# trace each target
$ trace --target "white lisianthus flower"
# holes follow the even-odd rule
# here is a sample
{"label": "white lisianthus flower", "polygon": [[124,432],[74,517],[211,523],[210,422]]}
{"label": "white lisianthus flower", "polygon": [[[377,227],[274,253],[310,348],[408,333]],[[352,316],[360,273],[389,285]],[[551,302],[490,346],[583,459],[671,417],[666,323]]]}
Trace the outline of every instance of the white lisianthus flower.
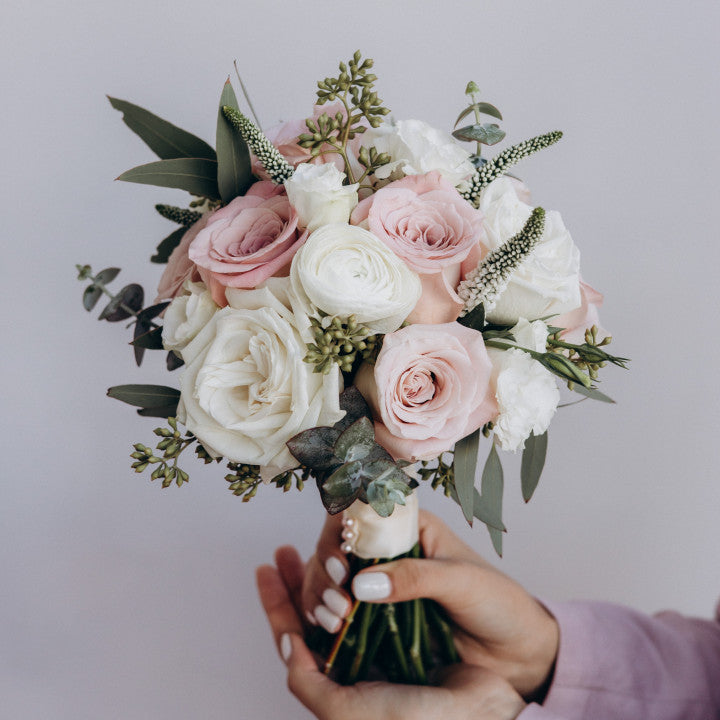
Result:
{"label": "white lisianthus flower", "polygon": [[[535,319],[568,312],[580,306],[579,252],[557,211],[547,211],[545,218],[545,227],[542,237],[536,247],[511,276],[507,286],[488,315],[488,321],[507,325],[516,323],[520,317]],[[491,183],[481,194],[479,208],[483,212],[488,249],[492,251],[500,246],[520,231],[534,208],[520,200],[511,178],[499,178]]]}
{"label": "white lisianthus flower", "polygon": [[396,170],[400,170],[406,175],[417,175],[436,170],[456,187],[476,170],[469,159],[470,155],[450,134],[433,127],[423,121],[410,119],[394,123],[383,123],[377,128],[367,130],[363,137],[363,145],[374,146],[379,153],[388,153],[393,161],[375,171],[376,178],[383,179],[387,178]]}
{"label": "white lisianthus flower", "polygon": [[183,287],[185,294],[175,297],[165,311],[162,335],[163,347],[169,351],[174,351],[181,356],[184,348],[200,331],[209,321],[212,316],[219,308],[214,302],[210,293],[203,283],[186,281]]}
{"label": "white lisianthus flower", "polygon": [[183,351],[186,367],[181,378],[178,417],[198,438],[211,455],[242,463],[273,467],[279,471],[298,466],[284,443],[297,433],[316,426],[332,425],[344,416],[339,407],[341,376],[336,366],[328,375],[313,372],[313,366],[303,361],[307,347],[298,327],[307,323],[291,292],[289,278],[269,278],[261,288],[253,290],[227,289],[228,306],[217,312]]}
{"label": "white lisianthus flower", "polygon": [[290,273],[293,290],[303,304],[307,313],[312,314],[316,308],[330,315],[345,317],[355,315],[357,322],[366,324],[373,332],[388,333],[399,328],[418,302],[422,291],[419,277],[381,241],[367,230],[347,224],[323,225],[311,234],[293,258]]}
{"label": "white lisianthus flower", "polygon": [[297,166],[293,175],[284,184],[290,202],[297,212],[299,220],[298,226],[312,232],[322,225],[334,223],[347,223],[352,211],[358,203],[358,184],[342,185],[346,176],[332,162],[319,165],[304,163]]}
{"label": "white lisianthus flower", "polygon": [[[557,408],[560,396],[555,377],[527,353],[519,349],[501,350],[488,348],[493,367],[493,375],[499,411],[498,417],[494,422],[494,432],[503,450],[514,451],[524,448],[524,442],[531,434],[540,435],[547,430]],[[517,345],[539,352],[546,352],[547,325],[541,321],[529,322],[522,318],[511,331]]]}

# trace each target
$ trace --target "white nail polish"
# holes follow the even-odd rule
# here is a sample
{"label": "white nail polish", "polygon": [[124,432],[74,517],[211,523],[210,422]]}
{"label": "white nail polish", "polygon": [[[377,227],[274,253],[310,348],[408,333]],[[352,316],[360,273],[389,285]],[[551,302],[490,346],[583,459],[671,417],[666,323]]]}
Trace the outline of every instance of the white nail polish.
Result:
{"label": "white nail polish", "polygon": [[306,615],[307,620],[311,625],[315,626],[318,624],[316,619],[311,611],[306,611],[305,615]]}
{"label": "white nail polish", "polygon": [[323,592],[322,597],[323,601],[332,612],[339,617],[344,617],[351,607],[347,599],[339,592],[331,588],[328,588]]}
{"label": "white nail polish", "polygon": [[357,575],[354,579],[352,585],[353,593],[358,601],[369,601],[385,599],[390,595],[392,588],[389,576],[385,573],[381,572],[371,572]]}
{"label": "white nail polish", "polygon": [[342,622],[340,618],[323,605],[320,605],[315,608],[314,614],[317,620],[326,631],[332,634],[336,633],[340,628]]}
{"label": "white nail polish", "polygon": [[286,633],[281,636],[280,643],[280,650],[282,658],[287,663],[290,658],[292,651],[292,645],[290,635]]}
{"label": "white nail polish", "polygon": [[345,579],[347,572],[344,564],[335,556],[331,556],[326,560],[325,567],[326,571],[335,584],[340,585]]}

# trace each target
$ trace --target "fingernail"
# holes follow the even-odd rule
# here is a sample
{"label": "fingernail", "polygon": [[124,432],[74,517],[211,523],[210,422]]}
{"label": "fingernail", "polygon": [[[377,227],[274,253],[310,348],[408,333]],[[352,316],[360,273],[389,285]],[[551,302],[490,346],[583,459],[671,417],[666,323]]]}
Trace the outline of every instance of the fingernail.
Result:
{"label": "fingernail", "polygon": [[339,592],[331,588],[327,588],[322,594],[322,598],[325,604],[333,613],[339,617],[344,617],[350,608],[350,605],[347,599]]}
{"label": "fingernail", "polygon": [[326,560],[325,567],[326,571],[335,584],[340,585],[345,580],[347,572],[343,563],[335,556],[331,556]]}
{"label": "fingernail", "polygon": [[317,620],[326,631],[332,634],[336,633],[339,629],[342,622],[340,618],[323,605],[320,605],[315,608],[314,614]]}
{"label": "fingernail", "polygon": [[289,634],[286,633],[281,636],[280,643],[280,649],[281,655],[285,663],[289,661],[292,651],[292,646],[291,639]]}
{"label": "fingernail", "polygon": [[389,576],[385,573],[381,572],[372,572],[358,575],[354,578],[352,585],[353,592],[357,600],[364,601],[368,601],[384,599],[391,594],[392,588]]}
{"label": "fingernail", "polygon": [[318,624],[316,619],[311,611],[306,611],[305,615],[307,619],[310,624],[315,626]]}

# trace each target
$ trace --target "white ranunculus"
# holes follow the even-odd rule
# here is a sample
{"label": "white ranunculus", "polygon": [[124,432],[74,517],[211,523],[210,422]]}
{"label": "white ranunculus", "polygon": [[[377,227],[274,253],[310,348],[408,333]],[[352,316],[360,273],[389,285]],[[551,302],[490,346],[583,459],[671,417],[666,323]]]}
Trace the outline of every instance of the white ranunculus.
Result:
{"label": "white ranunculus", "polygon": [[303,163],[298,165],[292,177],[284,182],[290,203],[295,209],[298,215],[300,228],[307,228],[310,233],[322,225],[334,223],[347,223],[352,211],[358,203],[358,184],[343,185],[345,176],[332,162],[319,165]]}
{"label": "white ranunculus", "polygon": [[167,350],[171,350],[182,356],[182,352],[185,347],[209,321],[213,314],[219,309],[213,300],[210,293],[204,284],[187,281],[184,286],[185,294],[175,297],[165,311],[162,335],[163,347]]}
{"label": "white ranunculus", "polygon": [[289,278],[270,278],[260,288],[253,290],[227,289],[228,306],[217,312],[183,351],[186,366],[181,379],[181,395],[177,416],[199,439],[210,454],[238,462],[273,467],[281,471],[298,465],[284,443],[297,433],[316,426],[332,425],[345,415],[339,408],[341,376],[336,367],[327,375],[313,372],[313,366],[303,361],[307,346],[298,328],[308,324],[291,292]]}
{"label": "white ranunculus", "polygon": [[[557,211],[547,211],[545,218],[545,230],[539,243],[521,265],[511,276],[507,287],[498,300],[495,306],[488,314],[488,320],[501,324],[514,324],[521,317],[535,319],[568,312],[580,306],[579,252]],[[479,209],[483,212],[488,248],[493,251],[520,231],[534,209],[520,200],[510,178],[499,178],[491,183],[481,194]]]}
{"label": "white ranunculus", "polygon": [[[531,434],[540,435],[547,430],[557,408],[560,396],[555,377],[527,353],[519,349],[501,350],[488,348],[493,367],[493,379],[496,389],[499,413],[494,423],[494,432],[504,451],[515,451],[524,447],[524,442]],[[547,327],[543,321],[529,322],[522,318],[511,331],[517,345],[543,353],[546,349]]]}
{"label": "white ranunculus", "polygon": [[398,329],[416,305],[421,295],[421,283],[417,274],[413,271],[381,241],[367,230],[346,224],[333,224],[323,226],[311,234],[293,258],[290,273],[293,290],[303,303],[307,313],[312,314],[316,308],[330,315],[346,317],[354,314],[358,323],[365,323],[373,332],[388,333]]}
{"label": "white ranunculus", "polygon": [[435,128],[422,121],[410,119],[394,123],[383,123],[377,128],[368,130],[363,137],[363,145],[374,146],[380,153],[384,152],[390,155],[392,162],[379,168],[375,174],[377,178],[384,179],[390,176],[393,171],[400,170],[406,175],[422,174],[435,170],[456,186],[476,170],[469,159],[470,155],[450,134]]}

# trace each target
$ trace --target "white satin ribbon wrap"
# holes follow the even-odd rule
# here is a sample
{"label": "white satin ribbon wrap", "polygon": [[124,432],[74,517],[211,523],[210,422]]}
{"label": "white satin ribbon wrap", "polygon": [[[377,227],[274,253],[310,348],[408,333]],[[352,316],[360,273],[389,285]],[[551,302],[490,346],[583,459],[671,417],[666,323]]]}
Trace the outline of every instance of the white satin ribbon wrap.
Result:
{"label": "white satin ribbon wrap", "polygon": [[355,537],[347,542],[356,556],[366,559],[382,559],[391,558],[406,553],[412,549],[419,539],[418,518],[419,505],[416,492],[405,498],[405,506],[396,504],[392,514],[386,518],[380,517],[371,506],[356,500],[344,513],[343,520],[353,519],[352,527]]}

